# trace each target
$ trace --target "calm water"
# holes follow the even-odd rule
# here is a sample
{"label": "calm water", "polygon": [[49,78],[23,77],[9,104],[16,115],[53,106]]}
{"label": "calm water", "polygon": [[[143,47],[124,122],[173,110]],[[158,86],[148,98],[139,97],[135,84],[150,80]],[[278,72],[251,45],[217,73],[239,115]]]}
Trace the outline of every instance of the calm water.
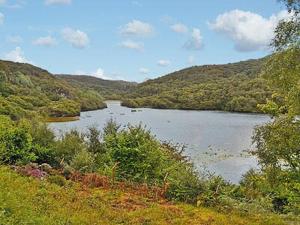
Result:
{"label": "calm water", "polygon": [[50,125],[56,132],[61,133],[74,128],[84,131],[89,127],[97,126],[100,130],[111,117],[122,125],[131,124],[138,124],[141,122],[160,140],[183,144],[187,146],[185,154],[189,156],[199,170],[208,170],[216,174],[221,175],[226,179],[235,183],[239,181],[242,175],[249,169],[257,166],[256,159],[250,156],[244,151],[251,148],[251,137],[255,126],[266,122],[270,120],[269,116],[253,114],[245,114],[211,111],[166,110],[152,109],[141,109],[136,112],[132,112],[130,108],[122,107],[118,101],[107,101],[108,107],[107,109],[88,112],[83,112],[79,121],[60,123],[51,123]]}

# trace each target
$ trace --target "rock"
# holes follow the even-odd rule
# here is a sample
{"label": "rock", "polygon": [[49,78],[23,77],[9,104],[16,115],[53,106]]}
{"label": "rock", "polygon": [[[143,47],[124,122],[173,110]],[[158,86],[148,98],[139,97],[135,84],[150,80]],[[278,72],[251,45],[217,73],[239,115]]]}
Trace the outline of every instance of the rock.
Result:
{"label": "rock", "polygon": [[49,164],[45,163],[44,163],[40,165],[40,168],[41,170],[46,172],[49,173],[51,172],[52,168]]}
{"label": "rock", "polygon": [[40,166],[36,163],[30,163],[27,165],[33,169],[38,169],[39,167]]}

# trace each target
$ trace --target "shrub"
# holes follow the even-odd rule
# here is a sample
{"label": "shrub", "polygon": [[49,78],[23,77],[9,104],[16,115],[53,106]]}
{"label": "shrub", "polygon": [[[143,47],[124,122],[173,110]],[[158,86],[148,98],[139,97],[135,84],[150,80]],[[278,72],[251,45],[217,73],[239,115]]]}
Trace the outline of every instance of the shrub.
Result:
{"label": "shrub", "polygon": [[77,152],[73,158],[70,163],[70,166],[76,170],[83,173],[92,172],[95,170],[95,159],[93,155],[94,154],[92,154],[86,150],[82,150],[78,152]]}
{"label": "shrub", "polygon": [[51,177],[50,175],[47,179],[48,182],[55,184],[62,187],[63,186],[65,186],[67,181],[66,180],[63,176],[57,175],[52,175]]}
{"label": "shrub", "polygon": [[30,162],[35,161],[37,158],[33,151],[32,138],[28,132],[28,127],[22,126],[17,126],[15,122],[11,121],[8,117],[0,116],[0,162],[7,164],[26,164]]}
{"label": "shrub", "polygon": [[[163,145],[152,136],[149,131],[140,125],[136,126],[129,126],[125,129],[121,130],[116,129],[112,132],[108,132],[104,137],[107,154],[110,154],[110,162],[111,167],[117,163],[115,174],[117,179],[124,179],[124,180],[155,185],[163,186],[167,189],[165,195],[170,199],[191,202],[195,202],[198,195],[203,190],[201,180],[199,176],[195,171],[193,165],[188,162],[176,148],[169,146]],[[108,127],[116,127],[116,124],[108,124]]]}
{"label": "shrub", "polygon": [[54,153],[58,162],[63,162],[67,164],[73,159],[74,155],[75,155],[79,152],[86,149],[86,144],[84,138],[84,136],[79,133],[79,132],[75,130],[71,130],[71,131],[66,133],[62,135],[61,139],[56,142],[54,148],[55,153]]}

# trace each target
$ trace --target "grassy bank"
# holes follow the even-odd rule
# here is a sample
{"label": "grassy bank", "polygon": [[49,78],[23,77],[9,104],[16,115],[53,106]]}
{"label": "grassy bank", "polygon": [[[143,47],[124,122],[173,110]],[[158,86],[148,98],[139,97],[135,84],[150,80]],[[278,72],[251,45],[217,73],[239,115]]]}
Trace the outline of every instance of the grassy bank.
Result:
{"label": "grassy bank", "polygon": [[44,180],[43,181],[30,177],[24,177],[18,174],[7,167],[0,167],[0,168],[0,224],[43,224],[47,225],[54,224],[142,224],[211,224],[219,225],[234,224],[265,224],[263,225],[290,224],[285,219],[273,214],[272,216],[264,215],[243,215],[232,212],[229,214],[223,214],[207,208],[197,207],[182,203],[178,204],[169,202],[162,198],[156,199],[145,197],[137,191],[131,192],[117,188],[89,188],[78,183],[72,182],[66,182],[62,187]]}

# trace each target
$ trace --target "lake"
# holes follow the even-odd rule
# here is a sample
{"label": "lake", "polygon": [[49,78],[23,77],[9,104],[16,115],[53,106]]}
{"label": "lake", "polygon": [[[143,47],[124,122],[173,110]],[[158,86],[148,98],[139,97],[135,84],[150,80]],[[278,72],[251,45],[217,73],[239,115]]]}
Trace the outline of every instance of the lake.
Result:
{"label": "lake", "polygon": [[132,109],[121,106],[119,101],[106,101],[108,108],[101,110],[82,112],[80,120],[76,121],[59,123],[50,123],[50,127],[58,134],[62,133],[74,128],[83,131],[92,126],[102,129],[108,120],[113,119],[124,126],[129,123],[136,124],[143,123],[160,141],[170,141],[174,143],[178,143],[186,146],[185,154],[192,160],[199,171],[206,170],[221,176],[230,181],[236,183],[240,180],[243,174],[251,168],[257,168],[257,160],[247,154],[246,150],[252,148],[251,143],[251,137],[253,133],[254,127],[270,121],[270,117],[266,115],[256,114],[234,113],[215,111],[174,110],[167,110],[142,108],[132,113]]}

